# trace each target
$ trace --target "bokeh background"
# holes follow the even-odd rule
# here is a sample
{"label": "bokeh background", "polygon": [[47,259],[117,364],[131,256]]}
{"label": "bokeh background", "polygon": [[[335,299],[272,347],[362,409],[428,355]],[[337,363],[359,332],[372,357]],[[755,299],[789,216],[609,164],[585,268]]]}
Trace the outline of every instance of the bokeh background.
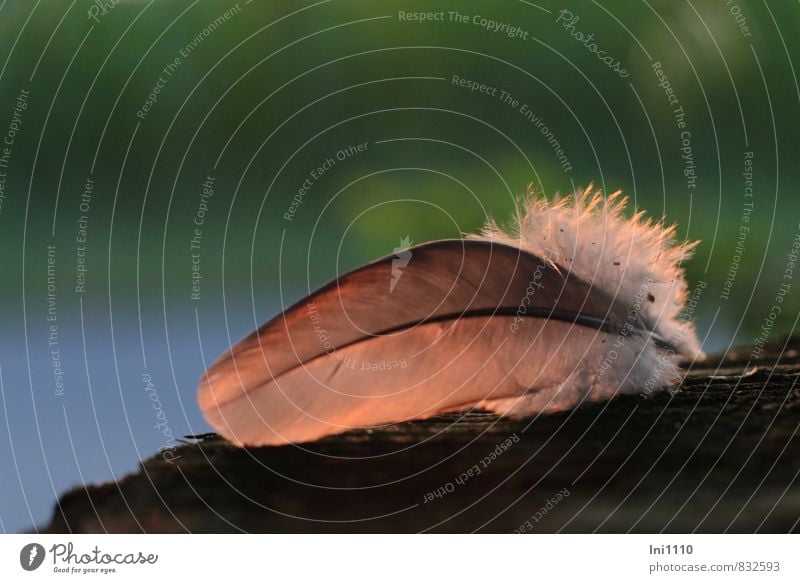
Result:
{"label": "bokeh background", "polygon": [[[796,2],[639,0],[620,2],[434,2],[122,0],[118,2],[4,0],[0,5],[0,296],[0,485],[0,531],[31,530],[50,516],[58,494],[79,484],[113,479],[135,469],[139,460],[175,443],[173,438],[209,430],[195,406],[195,384],[208,363],[232,343],[287,304],[350,268],[391,252],[405,240],[416,243],[477,230],[487,217],[507,218],[528,186],[545,193],[568,193],[591,182],[608,192],[622,188],[636,208],[679,225],[680,238],[703,240],[686,268],[691,286],[706,285],[694,315],[707,352],[754,344],[766,322],[770,338],[793,331],[799,303],[790,252],[800,225],[797,154],[800,149],[799,6]],[[438,12],[440,20],[412,21],[406,13]],[[454,76],[491,87],[482,93],[454,81]],[[604,64],[594,50],[619,61],[618,71]],[[780,313],[771,316],[784,284]]]}

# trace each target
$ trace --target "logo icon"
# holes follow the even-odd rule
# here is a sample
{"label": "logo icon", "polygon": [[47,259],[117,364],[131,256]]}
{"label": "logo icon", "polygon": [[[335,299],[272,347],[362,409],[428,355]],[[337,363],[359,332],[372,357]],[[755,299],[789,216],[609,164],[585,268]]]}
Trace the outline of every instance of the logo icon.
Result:
{"label": "logo icon", "polygon": [[45,550],[43,546],[37,543],[29,543],[23,547],[20,553],[20,563],[23,569],[27,571],[33,571],[40,567],[45,558]]}
{"label": "logo icon", "polygon": [[391,275],[389,290],[391,294],[402,275],[403,271],[408,264],[412,256],[412,252],[409,248],[412,244],[410,237],[407,235],[401,239],[399,246],[394,248],[393,251],[394,256],[392,260]]}

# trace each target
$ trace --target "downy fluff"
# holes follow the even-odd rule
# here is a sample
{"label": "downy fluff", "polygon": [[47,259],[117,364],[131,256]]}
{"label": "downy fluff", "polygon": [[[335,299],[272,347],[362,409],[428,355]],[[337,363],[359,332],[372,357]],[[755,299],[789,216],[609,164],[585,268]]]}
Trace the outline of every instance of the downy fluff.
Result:
{"label": "downy fluff", "polygon": [[508,399],[486,400],[480,406],[496,413],[517,416],[568,409],[585,400],[601,400],[620,394],[648,393],[669,387],[680,379],[679,361],[705,359],[693,323],[682,315],[689,293],[682,263],[690,258],[699,242],[677,242],[676,226],[646,218],[643,210],[629,218],[624,215],[629,199],[618,191],[606,196],[591,185],[571,196],[556,195],[552,201],[530,189],[519,207],[513,225],[504,228],[491,218],[478,235],[469,235],[470,239],[491,241],[517,247],[545,260],[558,269],[572,273],[615,298],[614,302],[628,308],[631,322],[638,320],[673,347],[662,347],[647,338],[620,331],[612,341],[600,340],[597,354],[587,353],[586,358],[601,362],[599,366],[576,370],[551,394],[539,392]]}

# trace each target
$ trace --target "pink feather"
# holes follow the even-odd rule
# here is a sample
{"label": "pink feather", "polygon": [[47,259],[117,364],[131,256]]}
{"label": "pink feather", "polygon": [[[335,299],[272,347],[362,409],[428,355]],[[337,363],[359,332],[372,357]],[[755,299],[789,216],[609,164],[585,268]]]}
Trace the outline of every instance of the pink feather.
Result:
{"label": "pink feather", "polygon": [[606,199],[588,189],[573,199],[558,199],[553,203],[530,196],[511,235],[491,224],[480,237],[427,243],[379,260],[338,278],[267,322],[224,354],[203,376],[197,397],[208,422],[223,436],[240,445],[272,445],[310,441],[347,430],[428,417],[442,412],[477,407],[517,416],[570,408],[582,402],[669,386],[678,376],[678,355],[693,358],[702,356],[692,324],[679,316],[687,295],[681,263],[694,245],[676,245],[674,228],[623,216],[625,201],[616,194]]}

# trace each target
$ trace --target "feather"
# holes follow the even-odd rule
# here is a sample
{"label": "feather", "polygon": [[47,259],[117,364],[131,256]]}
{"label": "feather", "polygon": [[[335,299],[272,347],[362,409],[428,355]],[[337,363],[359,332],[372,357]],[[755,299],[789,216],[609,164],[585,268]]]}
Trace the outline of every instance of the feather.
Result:
{"label": "feather", "polygon": [[198,402],[207,420],[221,434],[238,445],[274,445],[312,441],[331,434],[477,407],[514,417],[567,409],[586,401],[665,388],[678,379],[678,358],[702,358],[694,327],[680,316],[688,294],[681,265],[696,244],[676,244],[675,228],[643,219],[642,212],[625,219],[626,199],[617,192],[607,197],[588,188],[574,196],[548,200],[530,193],[519,212],[516,224],[506,232],[491,221],[479,235],[412,246],[407,239],[392,255],[345,274],[279,314],[238,343],[211,366],[199,384]]}

